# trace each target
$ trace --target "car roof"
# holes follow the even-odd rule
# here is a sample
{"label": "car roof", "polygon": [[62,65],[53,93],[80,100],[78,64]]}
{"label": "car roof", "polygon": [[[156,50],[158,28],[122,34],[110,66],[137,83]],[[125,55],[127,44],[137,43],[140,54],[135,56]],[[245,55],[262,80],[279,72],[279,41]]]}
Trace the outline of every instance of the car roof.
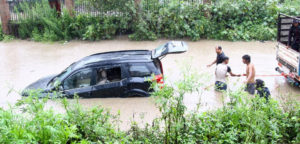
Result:
{"label": "car roof", "polygon": [[97,65],[102,64],[113,63],[117,63],[136,62],[145,62],[152,61],[152,59],[151,55],[152,51],[146,50],[127,50],[125,51],[116,51],[101,53],[94,54],[89,56],[85,57],[82,59],[73,64],[73,70],[89,66]]}

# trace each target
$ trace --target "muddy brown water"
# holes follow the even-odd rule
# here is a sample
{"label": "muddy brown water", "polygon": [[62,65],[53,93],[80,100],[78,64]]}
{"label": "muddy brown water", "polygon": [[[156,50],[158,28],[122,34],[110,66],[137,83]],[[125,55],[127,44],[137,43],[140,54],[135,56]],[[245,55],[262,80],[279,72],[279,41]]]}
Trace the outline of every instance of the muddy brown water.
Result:
{"label": "muddy brown water", "polygon": [[[147,49],[151,50],[168,41],[168,40],[145,41],[141,42],[131,41],[122,37],[115,40],[108,40],[96,42],[74,41],[66,43],[40,43],[28,41],[15,40],[10,42],[0,42],[0,107],[7,108],[10,104],[14,104],[21,97],[15,93],[7,94],[10,89],[21,90],[31,83],[47,75],[59,73],[72,63],[86,56],[96,53],[120,50]],[[162,60],[165,76],[167,77],[167,83],[171,83],[177,80],[180,74],[182,65],[190,65],[200,73],[205,73],[212,77],[207,83],[208,86],[214,84],[214,72],[215,66],[206,69],[206,65],[212,62],[216,57],[214,47],[218,45],[222,46],[226,55],[230,57],[229,65],[234,73],[244,73],[246,68],[241,59],[243,54],[250,54],[258,75],[279,75],[275,70],[277,63],[275,58],[276,50],[276,42],[235,42],[204,40],[194,42],[187,41],[189,48],[188,52],[183,54],[169,55]],[[146,98],[104,98],[80,99],[79,103],[88,108],[91,107],[101,105],[109,109],[114,113],[120,111],[120,118],[123,122],[120,127],[128,128],[131,120],[139,121],[142,124],[151,122],[155,117],[159,116],[159,111],[156,107],[151,97]],[[193,110],[197,103],[201,102],[201,111],[212,110],[222,106],[222,96],[211,88],[200,95],[194,94],[186,96],[184,101],[189,110]],[[272,76],[261,76],[260,78],[264,80],[269,88],[274,98],[279,99],[279,94],[291,94],[293,99],[300,101],[300,89],[292,87],[286,83],[284,77]],[[229,78],[228,83],[230,89],[235,89],[241,85],[246,78]],[[50,101],[47,106],[52,107],[59,112],[63,111],[61,106],[58,102]]]}

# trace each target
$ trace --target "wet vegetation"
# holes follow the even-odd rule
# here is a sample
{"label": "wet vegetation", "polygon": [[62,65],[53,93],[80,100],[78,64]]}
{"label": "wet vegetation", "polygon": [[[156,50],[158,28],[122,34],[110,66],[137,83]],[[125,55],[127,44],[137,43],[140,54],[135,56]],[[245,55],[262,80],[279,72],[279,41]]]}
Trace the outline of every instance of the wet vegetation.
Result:
{"label": "wet vegetation", "polygon": [[[258,0],[254,1],[244,0],[224,0],[212,1],[212,4],[204,4],[183,0],[171,0],[167,2],[158,0],[142,0],[140,4],[135,4],[133,0],[81,0],[76,2],[86,2],[90,4],[90,7],[104,13],[99,16],[94,16],[87,14],[72,12],[76,16],[71,17],[65,9],[60,16],[50,7],[47,0],[42,0],[42,2],[34,3],[25,3],[15,11],[26,12],[28,16],[15,23],[19,24],[18,33],[20,38],[25,39],[29,38],[36,41],[52,41],[77,39],[86,40],[96,40],[111,39],[118,35],[125,34],[129,34],[129,38],[133,40],[154,40],[160,38],[188,38],[192,40],[207,39],[232,40],[273,40],[276,36],[276,22],[278,13],[280,12],[292,15],[300,15],[300,3],[296,0]],[[116,14],[106,14],[111,12]]]}
{"label": "wet vegetation", "polygon": [[5,42],[10,41],[14,39],[14,36],[10,35],[8,35],[4,34],[2,30],[2,26],[0,22],[0,41],[4,41]]}
{"label": "wet vegetation", "polygon": [[2,25],[0,23],[0,40],[1,42],[4,38],[4,35],[2,29]]}
{"label": "wet vegetation", "polygon": [[207,75],[198,75],[187,68],[181,79],[170,85],[163,85],[153,84],[152,87],[156,91],[152,93],[152,97],[161,113],[161,116],[153,120],[153,122],[143,127],[138,126],[137,122],[133,121],[130,130],[124,131],[119,129],[120,120],[118,114],[114,115],[102,107],[97,107],[89,109],[83,109],[78,102],[72,104],[65,99],[58,99],[64,107],[65,113],[59,113],[52,109],[45,108],[45,104],[48,99],[38,99],[39,92],[31,92],[29,97],[23,98],[14,106],[12,106],[8,109],[0,109],[0,143],[89,143],[93,142],[100,143],[202,143],[300,143],[300,107],[298,102],[279,103],[272,98],[268,102],[263,98],[253,98],[241,90],[225,92],[223,97],[230,97],[230,102],[224,103],[223,107],[213,111],[199,112],[200,104],[192,111],[188,111],[186,107],[183,103],[183,98],[192,93],[204,96],[202,94],[206,89],[205,83],[207,79]]}

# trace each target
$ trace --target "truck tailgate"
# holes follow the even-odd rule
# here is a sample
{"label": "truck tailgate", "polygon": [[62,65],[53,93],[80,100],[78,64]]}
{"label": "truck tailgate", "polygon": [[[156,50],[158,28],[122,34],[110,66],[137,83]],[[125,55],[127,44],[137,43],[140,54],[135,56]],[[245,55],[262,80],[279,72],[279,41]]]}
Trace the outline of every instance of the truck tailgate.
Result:
{"label": "truck tailgate", "polygon": [[299,53],[291,49],[292,48],[287,49],[286,46],[280,43],[278,43],[277,48],[277,59],[279,63],[280,63],[287,68],[292,72],[298,73],[299,59]]}

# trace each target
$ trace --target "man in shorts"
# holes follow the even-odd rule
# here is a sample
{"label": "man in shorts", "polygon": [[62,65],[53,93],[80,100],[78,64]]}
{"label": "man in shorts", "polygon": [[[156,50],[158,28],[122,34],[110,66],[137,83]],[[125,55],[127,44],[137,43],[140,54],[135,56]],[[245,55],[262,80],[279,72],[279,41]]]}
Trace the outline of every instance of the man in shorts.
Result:
{"label": "man in shorts", "polygon": [[215,89],[221,91],[225,91],[227,90],[227,86],[226,81],[227,73],[228,73],[232,76],[242,76],[238,74],[233,74],[230,67],[227,64],[229,63],[229,59],[226,55],[223,59],[223,62],[217,65],[215,73],[216,77],[215,85]]}
{"label": "man in shorts", "polygon": [[245,92],[246,90],[249,94],[253,95],[255,92],[255,68],[253,64],[251,62],[251,57],[247,54],[242,57],[243,63],[247,65],[246,70],[246,74],[243,75],[246,76],[246,82],[245,80],[246,85]]}

